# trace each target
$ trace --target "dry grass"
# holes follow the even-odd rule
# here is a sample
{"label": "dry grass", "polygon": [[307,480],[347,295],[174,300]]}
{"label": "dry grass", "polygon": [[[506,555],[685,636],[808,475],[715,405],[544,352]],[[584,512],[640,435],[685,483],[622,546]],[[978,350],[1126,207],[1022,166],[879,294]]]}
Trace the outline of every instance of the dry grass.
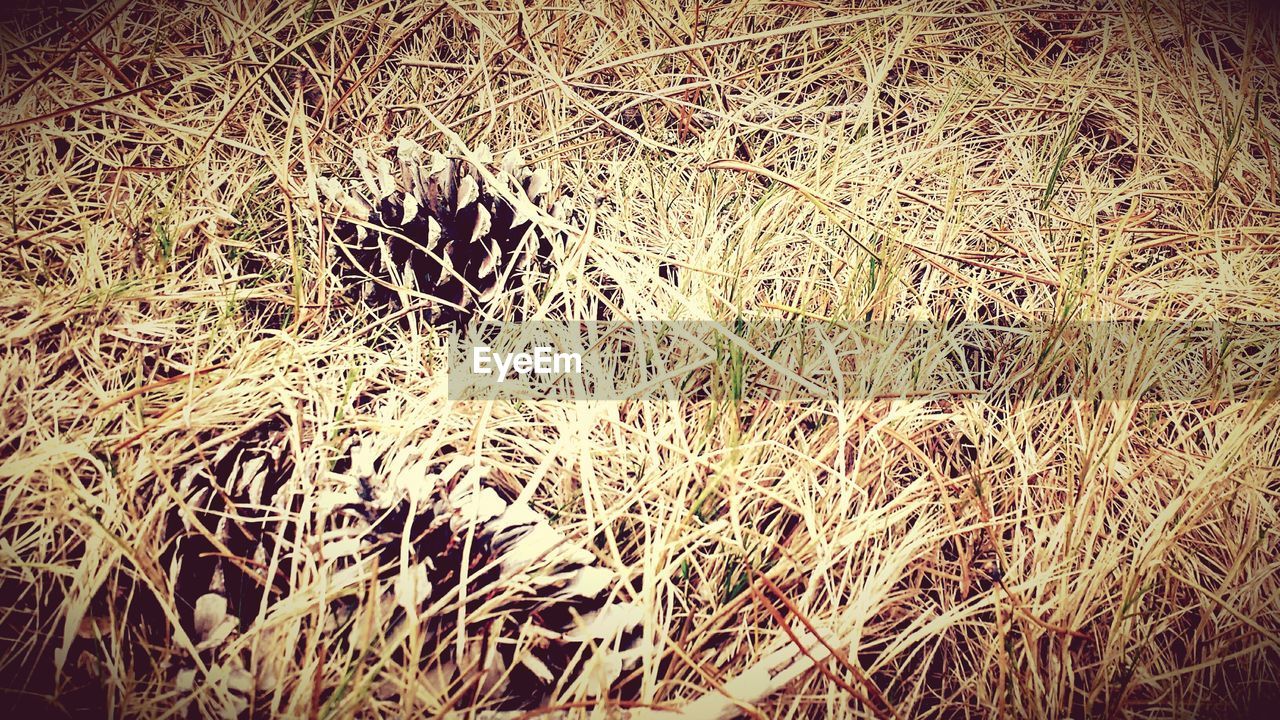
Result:
{"label": "dry grass", "polygon": [[[105,702],[114,713],[163,715],[182,700],[163,663],[183,645],[160,551],[177,475],[215,447],[273,413],[287,419],[299,493],[319,491],[342,438],[372,432],[454,447],[481,460],[508,491],[526,491],[566,534],[590,540],[644,608],[653,657],[616,685],[609,701],[559,696],[572,714],[653,704],[673,708],[719,687],[789,639],[779,620],[821,628],[838,654],[743,713],[752,716],[1236,716],[1275,694],[1280,655],[1279,427],[1275,388],[1227,375],[1215,396],[1192,402],[1089,401],[1088,393],[1008,404],[941,392],[907,399],[842,397],[809,404],[733,408],[714,394],[696,402],[449,404],[421,335],[373,349],[348,315],[335,312],[317,237],[315,175],[348,173],[352,148],[379,149],[399,132],[442,148],[432,115],[470,144],[515,149],[541,163],[588,208],[586,231],[552,275],[545,310],[578,314],[603,301],[595,284],[612,277],[631,317],[728,318],[751,311],[840,319],[964,313],[1032,318],[1072,306],[1097,319],[1160,317],[1280,321],[1280,81],[1276,19],[1245,7],[1126,3],[1085,13],[927,0],[843,9],[815,2],[633,3],[606,6],[374,3],[101,3],[85,14],[35,11],[4,26],[0,161],[5,177],[1,238],[0,575],[4,677],[15,702]],[[242,631],[255,674],[277,678],[257,711],[293,715],[466,712],[475,696],[426,683],[387,642],[366,654],[324,642],[325,565],[299,563],[290,596]],[[302,539],[314,523],[306,507],[289,521]],[[678,286],[658,276],[663,259],[682,267]],[[216,692],[196,692],[204,713],[220,707]],[[1265,378],[1280,367],[1274,354],[1257,360]],[[1042,381],[1072,381],[1067,361]],[[390,682],[395,701],[369,689]],[[260,307],[283,310],[277,328]]]}

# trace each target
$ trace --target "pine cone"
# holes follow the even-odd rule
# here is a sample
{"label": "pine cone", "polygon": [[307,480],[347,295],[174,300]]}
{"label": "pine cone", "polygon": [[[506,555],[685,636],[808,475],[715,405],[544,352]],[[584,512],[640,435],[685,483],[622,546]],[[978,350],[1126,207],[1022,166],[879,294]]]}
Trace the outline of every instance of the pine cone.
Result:
{"label": "pine cone", "polygon": [[[557,218],[567,217],[571,206],[567,196],[551,201],[551,184],[546,170],[525,168],[517,152],[508,152],[494,176],[501,187],[492,187],[468,160],[427,151],[416,143],[402,138],[395,143],[391,159],[358,151],[352,154],[363,181],[350,191],[337,178],[318,177],[316,187],[345,213],[336,226],[337,245],[329,254],[332,267],[352,299],[382,310],[423,307],[427,319],[435,325],[464,322],[479,308],[494,302],[503,291],[529,291],[552,259],[553,237],[523,208],[525,199]],[[489,161],[492,157],[483,147],[478,154]]]}
{"label": "pine cone", "polygon": [[[637,645],[642,609],[617,597],[620,583],[615,572],[599,566],[592,552],[568,539],[527,503],[505,501],[480,467],[449,449],[401,445],[377,433],[356,437],[340,457],[315,503],[322,542],[276,548],[280,537],[294,534],[282,519],[299,513],[298,495],[287,490],[292,468],[282,421],[259,427],[215,453],[214,476],[190,471],[178,487],[196,520],[218,540],[212,543],[179,509],[170,514],[170,528],[178,534],[168,561],[185,628],[206,665],[223,674],[197,677],[191,663],[180,668],[178,684],[233,688],[231,712],[241,711],[254,688],[243,668],[253,665],[225,645],[257,619],[264,591],[268,593],[268,608],[291,590],[283,583],[266,588],[266,568],[274,561],[283,578],[299,552],[318,553],[315,564],[327,568],[326,592],[336,594],[326,632],[334,641],[369,648],[371,631],[389,639],[411,626],[427,636],[423,670],[441,687],[459,687],[472,679],[463,673],[480,671],[480,693],[501,709],[537,707],[555,695],[601,695],[642,655]],[[360,610],[370,584],[376,584],[380,611]],[[382,627],[369,627],[369,617],[385,619]],[[463,637],[464,657],[457,657],[458,635]],[[225,545],[237,558],[221,553],[217,544]]]}
{"label": "pine cone", "polygon": [[237,718],[250,706],[254,690],[268,691],[272,682],[250,675],[244,654],[232,649],[233,641],[257,618],[265,592],[269,605],[287,594],[291,556],[277,545],[285,533],[287,517],[301,509],[296,495],[285,488],[294,471],[284,424],[276,417],[215,448],[209,463],[196,462],[187,466],[175,487],[188,509],[174,508],[167,517],[167,544],[160,561],[168,570],[180,621],[200,660],[186,658],[174,667],[176,687],[188,694],[198,685],[209,688],[200,701],[189,706],[187,716],[200,717],[213,713],[226,718]]}

